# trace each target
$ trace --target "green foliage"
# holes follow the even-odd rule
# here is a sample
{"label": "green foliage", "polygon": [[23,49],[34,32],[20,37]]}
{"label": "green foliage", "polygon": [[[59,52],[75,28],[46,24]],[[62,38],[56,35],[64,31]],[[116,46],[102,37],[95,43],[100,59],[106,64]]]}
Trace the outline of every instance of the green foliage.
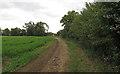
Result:
{"label": "green foliage", "polygon": [[3,59],[2,57],[3,62],[9,61],[10,62],[6,63],[7,67],[4,68],[3,66],[3,71],[5,72],[12,71],[12,72],[16,70],[30,62],[32,59],[36,58],[39,53],[47,48],[49,46],[46,46],[46,43],[53,42],[54,40],[53,38],[49,37],[30,37],[22,36],[24,37],[16,36],[18,37],[14,36],[8,36],[10,37],[3,36],[2,39],[2,43],[3,41],[2,45],[3,49],[2,47],[2,53]]}
{"label": "green foliage", "polygon": [[20,35],[21,36],[26,36],[26,30],[22,29],[21,28]]}
{"label": "green foliage", "polygon": [[[96,3],[86,3],[86,7],[80,14],[71,14],[70,16],[70,12],[66,15],[62,18],[61,23],[63,23],[64,29],[58,32],[58,34],[65,38],[72,39],[78,42],[81,46],[87,50],[87,48],[91,52],[93,57],[99,58],[104,61],[111,63],[113,64],[111,65],[120,66],[120,60],[120,49],[120,16],[120,2],[103,2],[98,2]],[[118,67],[117,68],[116,70],[120,68]],[[72,20],[71,18],[72,16]],[[71,12],[72,13],[72,10]]]}
{"label": "green foliage", "polygon": [[[26,29],[21,29],[17,27],[16,28],[12,28],[10,31],[7,27],[4,31],[3,29],[2,35],[5,36],[46,36],[47,35],[46,32],[48,32],[49,26],[44,22],[38,22],[35,24],[34,22],[30,21],[29,23],[25,23],[25,26],[22,26]],[[1,28],[0,31],[1,33]]]}
{"label": "green foliage", "polygon": [[35,34],[33,33],[35,25],[34,22],[30,21],[29,23],[25,23],[24,29],[25,27],[26,29],[28,37],[29,36],[33,36]]}
{"label": "green foliage", "polygon": [[[48,31],[49,27],[46,23],[42,22],[37,22],[35,25],[35,23],[31,21],[32,22],[26,23],[25,24],[24,29],[25,27],[27,31],[27,35],[30,36],[45,36],[45,32]],[[46,25],[47,29],[45,27]]]}
{"label": "green foliage", "polygon": [[11,35],[14,36],[20,36],[20,33],[21,29],[16,27],[17,28],[12,28],[11,31]]}
{"label": "green foliage", "polygon": [[73,21],[75,16],[78,15],[78,12],[73,11],[69,11],[68,14],[63,16],[60,22],[61,23],[63,23],[62,27],[63,26],[64,26],[64,30],[61,31],[63,32],[61,32],[63,37],[68,38],[69,38],[71,33],[70,26]]}
{"label": "green foliage", "polygon": [[10,30],[7,28],[3,30],[1,30],[1,34],[4,36],[26,36],[26,30],[25,29],[21,29],[17,27],[15,28],[11,28],[11,30]]}
{"label": "green foliage", "polygon": [[9,36],[10,35],[10,31],[7,27],[4,31],[3,29],[3,35],[5,36]]}

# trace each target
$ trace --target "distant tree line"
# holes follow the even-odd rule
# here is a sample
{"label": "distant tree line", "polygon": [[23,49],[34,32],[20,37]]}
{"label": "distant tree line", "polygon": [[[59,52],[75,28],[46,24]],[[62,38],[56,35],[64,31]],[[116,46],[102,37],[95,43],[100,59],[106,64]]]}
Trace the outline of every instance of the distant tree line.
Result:
{"label": "distant tree line", "polygon": [[62,26],[64,26],[64,29],[59,31],[57,34],[60,36],[62,36],[64,38],[73,40],[79,43],[79,45],[85,49],[90,51],[92,54],[91,56],[98,58],[99,58],[104,61],[111,63],[113,66],[114,64],[116,69],[117,68],[120,72],[120,2],[98,2],[94,3],[86,3],[86,8],[81,11],[80,13],[73,11],[69,11],[68,14],[63,16],[60,22],[62,23]]}
{"label": "distant tree line", "polygon": [[25,26],[22,26],[26,29],[21,29],[17,27],[15,28],[11,28],[10,30],[7,28],[3,30],[0,29],[0,33],[1,32],[3,36],[42,36],[51,35],[51,32],[49,35],[48,31],[49,27],[46,23],[42,22],[38,22],[35,24],[34,22],[30,21],[29,23],[25,23]]}

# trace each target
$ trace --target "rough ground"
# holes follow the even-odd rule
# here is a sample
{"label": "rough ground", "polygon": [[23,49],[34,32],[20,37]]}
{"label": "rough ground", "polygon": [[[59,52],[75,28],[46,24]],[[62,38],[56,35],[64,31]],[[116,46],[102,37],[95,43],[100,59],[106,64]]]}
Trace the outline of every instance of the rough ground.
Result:
{"label": "rough ground", "polygon": [[27,65],[21,69],[16,72],[67,72],[68,70],[67,71],[68,63],[67,65],[69,58],[69,54],[67,46],[64,42],[64,41],[58,38],[56,38],[55,41],[55,43],[49,48],[41,53],[38,57],[38,58],[32,61]]}

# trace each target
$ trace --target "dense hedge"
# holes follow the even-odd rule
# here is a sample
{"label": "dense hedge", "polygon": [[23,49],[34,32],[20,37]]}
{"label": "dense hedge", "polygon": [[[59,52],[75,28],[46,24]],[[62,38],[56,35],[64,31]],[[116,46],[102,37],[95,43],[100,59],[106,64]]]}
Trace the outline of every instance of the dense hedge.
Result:
{"label": "dense hedge", "polygon": [[80,13],[73,11],[69,11],[68,14],[63,16],[60,22],[63,23],[64,29],[58,32],[58,35],[62,35],[61,36],[68,39],[72,39],[79,42],[79,44],[87,50],[87,49],[91,51],[92,52],[94,57],[96,56],[96,57],[113,64],[114,65],[118,68],[120,68],[120,2],[112,3],[114,2],[106,2],[102,3],[98,2],[96,3],[86,3],[86,8]]}

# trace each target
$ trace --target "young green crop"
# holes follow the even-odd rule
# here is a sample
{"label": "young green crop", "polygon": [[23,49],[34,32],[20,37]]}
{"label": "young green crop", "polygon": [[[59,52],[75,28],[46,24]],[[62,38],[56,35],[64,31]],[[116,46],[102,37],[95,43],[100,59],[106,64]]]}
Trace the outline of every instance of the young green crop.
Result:
{"label": "young green crop", "polygon": [[[9,61],[6,63],[4,63],[8,66],[4,68],[3,66],[3,71],[5,72],[12,71],[12,72],[27,64],[29,61],[37,57],[38,54],[42,51],[48,47],[48,46],[45,45],[54,41],[54,39],[50,37],[42,37],[26,36],[6,36],[2,37],[2,48],[3,46],[2,51],[3,60],[2,58],[3,62]],[[9,59],[11,60],[8,60]]]}

